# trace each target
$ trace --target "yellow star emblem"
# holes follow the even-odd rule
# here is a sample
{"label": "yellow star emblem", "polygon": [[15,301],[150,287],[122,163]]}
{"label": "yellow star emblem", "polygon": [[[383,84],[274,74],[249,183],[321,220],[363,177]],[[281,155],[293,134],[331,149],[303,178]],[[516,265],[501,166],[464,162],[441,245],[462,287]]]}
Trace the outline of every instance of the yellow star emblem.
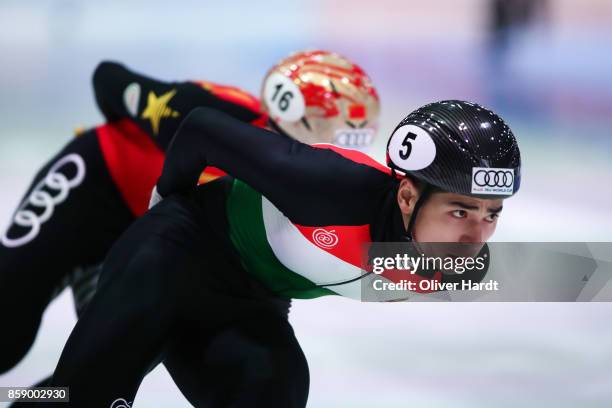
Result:
{"label": "yellow star emblem", "polygon": [[173,117],[178,117],[180,113],[167,106],[170,101],[176,93],[176,89],[174,89],[157,97],[153,91],[149,91],[147,105],[141,116],[142,119],[150,119],[152,129],[154,134],[157,135],[159,131],[159,125],[162,119],[162,118]]}

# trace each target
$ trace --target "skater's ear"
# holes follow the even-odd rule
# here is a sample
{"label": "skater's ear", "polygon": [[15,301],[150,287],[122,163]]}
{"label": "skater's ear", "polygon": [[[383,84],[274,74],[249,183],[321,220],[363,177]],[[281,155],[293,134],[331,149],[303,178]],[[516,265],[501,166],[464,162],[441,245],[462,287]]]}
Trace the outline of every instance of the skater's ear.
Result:
{"label": "skater's ear", "polygon": [[397,201],[404,220],[405,227],[408,228],[408,222],[412,214],[423,189],[423,185],[417,181],[410,178],[410,177],[404,177],[401,181],[398,188],[397,197]]}

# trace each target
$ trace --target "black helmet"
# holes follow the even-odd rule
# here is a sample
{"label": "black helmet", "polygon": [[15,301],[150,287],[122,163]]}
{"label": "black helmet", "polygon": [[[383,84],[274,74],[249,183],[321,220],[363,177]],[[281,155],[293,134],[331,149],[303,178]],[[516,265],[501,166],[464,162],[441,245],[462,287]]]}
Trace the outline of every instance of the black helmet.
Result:
{"label": "black helmet", "polygon": [[414,111],[401,121],[389,139],[387,147],[387,162],[388,166],[445,191],[484,198],[503,198],[511,196],[519,190],[521,177],[520,172],[521,160],[517,142],[511,130],[497,114],[477,104],[458,100],[447,100],[428,104]]}

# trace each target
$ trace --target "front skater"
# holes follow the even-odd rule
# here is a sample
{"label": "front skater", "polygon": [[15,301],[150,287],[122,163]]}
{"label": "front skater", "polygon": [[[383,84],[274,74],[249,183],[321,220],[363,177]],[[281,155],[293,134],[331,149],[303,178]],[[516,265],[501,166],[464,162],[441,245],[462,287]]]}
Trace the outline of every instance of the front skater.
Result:
{"label": "front skater", "polygon": [[[165,198],[127,231],[113,248],[105,264],[98,292],[70,337],[54,375],[53,386],[70,386],[72,406],[108,407],[115,401],[131,403],[144,376],[159,360],[176,369],[173,378],[194,406],[304,407],[308,392],[308,367],[286,316],[289,298],[310,298],[331,294],[359,297],[360,253],[363,243],[403,241],[486,242],[495,230],[503,200],[517,192],[520,184],[520,154],[514,135],[498,115],[478,105],[460,101],[446,101],[429,104],[411,113],[399,124],[389,140],[387,155],[390,168],[380,165],[365,155],[331,146],[312,147],[239,122],[219,112],[198,108],[184,121],[170,147],[157,190]],[[512,174],[512,183],[487,190],[472,176],[480,172],[503,171]],[[194,189],[200,169],[207,164],[218,167],[237,178],[225,177]],[[397,175],[391,168],[406,173],[405,177]]]}

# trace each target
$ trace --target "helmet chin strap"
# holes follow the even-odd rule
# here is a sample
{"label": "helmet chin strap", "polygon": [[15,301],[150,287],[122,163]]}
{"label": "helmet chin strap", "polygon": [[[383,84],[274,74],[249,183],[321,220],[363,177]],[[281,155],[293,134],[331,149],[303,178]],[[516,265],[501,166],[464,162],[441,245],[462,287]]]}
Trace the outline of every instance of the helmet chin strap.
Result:
{"label": "helmet chin strap", "polygon": [[414,208],[409,221],[408,227],[405,234],[405,240],[410,242],[414,242],[414,228],[417,216],[419,211],[426,201],[430,195],[432,190],[429,184],[426,184],[422,191],[420,196],[417,200],[415,204]]}

